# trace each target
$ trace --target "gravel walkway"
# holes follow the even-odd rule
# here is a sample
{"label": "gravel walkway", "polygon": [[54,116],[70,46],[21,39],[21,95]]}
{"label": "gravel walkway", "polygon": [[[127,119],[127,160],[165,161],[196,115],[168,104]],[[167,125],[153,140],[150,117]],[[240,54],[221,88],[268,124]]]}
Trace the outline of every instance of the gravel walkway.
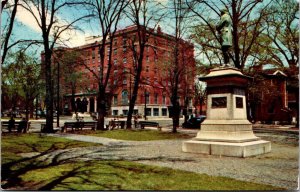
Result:
{"label": "gravel walkway", "polygon": [[186,153],[182,152],[181,148],[183,140],[170,140],[148,141],[123,141],[112,139],[90,136],[86,136],[70,134],[50,134],[48,135],[89,142],[101,143],[105,146],[81,148],[79,149],[59,150],[43,158],[47,159],[71,159],[78,158],[84,160],[98,159],[99,160],[125,160],[134,161],[145,164],[167,167],[199,173],[203,173],[214,176],[223,176],[251,182],[261,183],[286,188],[290,190],[297,189],[298,185],[297,179],[298,175],[298,159],[299,155],[297,141],[297,136],[275,135],[262,133],[257,135],[272,141],[272,149],[271,153],[266,154],[255,157],[243,158],[239,158],[198,154]]}

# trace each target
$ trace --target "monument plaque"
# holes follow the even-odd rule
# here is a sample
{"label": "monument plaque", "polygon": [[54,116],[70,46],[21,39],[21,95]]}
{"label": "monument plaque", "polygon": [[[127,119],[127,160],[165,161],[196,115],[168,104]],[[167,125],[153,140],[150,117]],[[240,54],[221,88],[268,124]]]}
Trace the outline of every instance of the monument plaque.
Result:
{"label": "monument plaque", "polygon": [[236,108],[243,108],[243,98],[241,97],[236,97]]}
{"label": "monument plaque", "polygon": [[227,97],[212,97],[212,108],[226,108],[227,106]]}

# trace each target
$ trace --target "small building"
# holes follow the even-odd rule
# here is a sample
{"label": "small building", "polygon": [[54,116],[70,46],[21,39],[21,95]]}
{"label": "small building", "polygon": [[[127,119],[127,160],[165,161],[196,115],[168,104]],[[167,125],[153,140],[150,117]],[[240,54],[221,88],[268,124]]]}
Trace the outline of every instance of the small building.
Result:
{"label": "small building", "polygon": [[249,119],[255,122],[259,122],[271,124],[272,123],[285,123],[289,124],[292,120],[292,116],[291,103],[295,103],[295,100],[291,100],[292,98],[288,91],[287,84],[287,74],[280,70],[276,69],[256,69],[256,73],[253,77],[253,81],[249,87],[248,92],[249,109],[248,112]]}

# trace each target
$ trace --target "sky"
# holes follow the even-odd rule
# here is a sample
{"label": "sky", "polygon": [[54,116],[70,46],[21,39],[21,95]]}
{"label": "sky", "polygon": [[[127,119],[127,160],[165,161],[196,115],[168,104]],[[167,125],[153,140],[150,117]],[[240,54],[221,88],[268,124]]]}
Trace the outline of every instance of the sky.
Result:
{"label": "sky", "polygon": [[[22,39],[27,39],[42,40],[41,30],[38,25],[33,16],[27,11],[20,7],[19,7],[17,12],[16,19],[16,23],[14,27],[13,34],[10,41],[16,41]],[[61,37],[66,42],[64,46],[73,47],[79,46],[85,44],[85,38],[89,36],[100,36],[99,26],[96,20],[90,20],[92,19],[83,21],[77,23],[77,26],[82,30],[74,30],[63,33]],[[58,21],[57,26],[63,25],[77,18],[86,13],[84,7],[79,9],[64,9],[58,13],[57,19]],[[171,18],[165,17],[164,21],[160,21],[159,24],[164,32],[172,35],[175,29],[170,26],[175,22],[171,22]],[[35,56],[40,59],[40,54],[43,49],[42,45],[30,48],[35,52]],[[124,19],[122,16],[120,23],[120,27],[124,27],[131,24],[128,19]],[[214,15],[213,11],[206,10],[201,11],[208,16],[218,19],[218,16]],[[7,14],[4,12],[2,15],[1,21],[2,29],[5,24]],[[154,0],[160,2],[163,6],[167,6],[168,0]],[[30,6],[34,11],[37,15],[37,11],[34,6]],[[197,23],[199,22],[195,20],[190,20],[189,24],[193,22]],[[195,53],[196,57],[198,54],[196,51]],[[206,60],[203,56],[202,59]]]}
{"label": "sky", "polygon": [[[14,26],[13,35],[11,38],[11,41],[16,41],[22,39],[27,39],[40,40],[42,39],[41,30],[38,25],[32,14],[23,8],[19,6],[16,16],[16,22]],[[76,23],[76,27],[80,28],[80,30],[70,30],[66,32],[62,33],[61,37],[64,42],[64,46],[70,47],[74,47],[79,46],[85,44],[85,38],[89,36],[99,36],[100,34],[99,29],[99,25],[95,19],[92,20],[90,19]],[[76,18],[87,13],[84,9],[62,9],[62,11],[58,12],[57,20],[58,20],[57,26],[61,26],[69,22],[71,22]],[[2,24],[1,22],[2,31],[6,21],[8,17],[7,13],[4,11],[1,18]],[[122,27],[130,25],[129,21],[123,18],[120,23]],[[42,46],[36,46],[31,49],[39,53],[43,50]],[[35,15],[38,15],[38,11],[34,5],[29,6],[33,11]],[[168,1],[166,0],[157,0],[164,4]],[[53,31],[50,33],[53,34]],[[51,28],[54,29],[55,27]]]}

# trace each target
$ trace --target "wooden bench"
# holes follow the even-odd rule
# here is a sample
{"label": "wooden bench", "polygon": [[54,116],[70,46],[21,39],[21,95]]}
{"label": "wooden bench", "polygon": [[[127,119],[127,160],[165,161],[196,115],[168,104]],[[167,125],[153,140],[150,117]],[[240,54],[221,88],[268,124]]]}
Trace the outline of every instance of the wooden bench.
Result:
{"label": "wooden bench", "polygon": [[[1,127],[6,127],[8,130],[8,127],[9,121],[1,121]],[[11,130],[13,131],[17,131],[18,129],[18,127],[20,123],[20,121],[15,121],[15,127]],[[30,128],[31,122],[27,122],[26,132],[28,132]]]}
{"label": "wooden bench", "polygon": [[62,128],[62,132],[66,132],[68,128],[71,128],[73,132],[74,130],[75,129],[80,129],[82,130],[84,128],[91,128],[92,130],[96,130],[97,128],[97,121],[78,121],[76,122],[65,122],[63,127]]}
{"label": "wooden bench", "polygon": [[126,121],[113,120],[112,119],[109,123],[108,127],[107,125],[108,129],[113,130],[115,128],[119,128],[124,129],[125,127],[125,125]]}
{"label": "wooden bench", "polygon": [[161,126],[160,128],[159,123],[155,122],[147,121],[139,121],[138,124],[140,125],[141,129],[144,129],[146,126],[151,127],[157,127],[160,132],[161,130]]}

